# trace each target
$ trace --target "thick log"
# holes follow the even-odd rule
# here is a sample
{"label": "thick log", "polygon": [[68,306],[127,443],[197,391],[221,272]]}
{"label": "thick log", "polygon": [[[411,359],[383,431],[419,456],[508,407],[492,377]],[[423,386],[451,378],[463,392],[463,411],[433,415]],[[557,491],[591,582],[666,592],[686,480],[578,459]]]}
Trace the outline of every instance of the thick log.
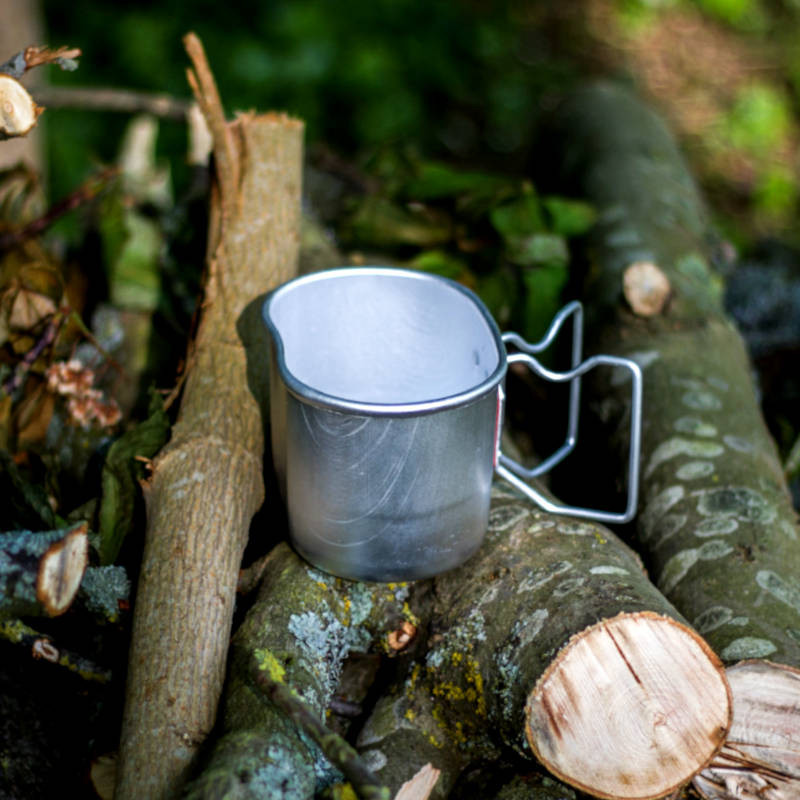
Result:
{"label": "thick log", "polygon": [[[590,269],[584,291],[590,316],[587,335],[597,349],[636,359],[644,370],[644,412],[642,454],[642,501],[635,527],[637,544],[660,589],[708,641],[726,663],[762,656],[793,667],[800,666],[800,596],[795,579],[800,572],[800,533],[778,456],[760,412],[743,341],[722,310],[720,278],[712,271],[708,214],[676,145],[660,119],[625,90],[603,84],[577,93],[560,111],[556,127],[559,152],[563,154],[562,184],[589,198],[598,207],[600,222],[589,244]],[[625,271],[632,264],[643,261],[655,263],[671,285],[671,296],[660,312],[642,318],[623,301]],[[598,414],[622,451],[628,447],[625,426],[627,387],[614,377],[596,386]],[[784,726],[800,727],[798,709],[786,706]],[[751,703],[741,689],[733,691],[735,708]],[[748,784],[747,765],[740,761],[738,775]],[[751,765],[757,775],[765,762]]]}
{"label": "thick log", "polygon": [[86,522],[68,528],[42,532],[20,531],[0,534],[0,619],[23,616],[59,616],[69,608],[80,586],[88,561],[88,539]]}
{"label": "thick log", "polygon": [[496,737],[528,758],[532,754],[562,780],[602,798],[657,798],[685,783],[708,762],[722,744],[730,723],[729,693],[721,663],[646,578],[635,555],[608,530],[596,524],[553,517],[531,508],[530,503],[495,487],[487,539],[479,553],[460,568],[434,579],[435,607],[427,655],[411,667],[404,685],[393,697],[382,700],[362,730],[357,742],[379,778],[395,788],[428,761],[443,771],[432,797],[446,797],[465,760],[490,757]]}
{"label": "thick log", "polygon": [[213,135],[217,180],[212,202],[208,268],[202,318],[191,357],[179,417],[170,442],[157,459],[145,495],[148,517],[145,546],[135,606],[128,679],[121,737],[117,799],[174,797],[185,780],[200,745],[212,727],[223,682],[238,572],[252,517],[264,499],[262,468],[264,442],[261,409],[266,393],[266,341],[256,299],[296,273],[300,199],[302,123],[279,114],[241,114],[234,123],[225,123],[212,77],[196,37],[186,37],[194,68],[189,77]]}
{"label": "thick log", "polygon": [[221,721],[221,735],[203,772],[187,787],[187,798],[243,797],[300,800],[313,797],[316,791],[340,777],[314,742],[291,722],[285,712],[269,700],[258,679],[259,674],[292,689],[316,718],[324,721],[348,655],[376,649],[391,653],[393,635],[409,625],[415,631],[424,613],[426,584],[420,583],[412,589],[408,584],[371,584],[340,579],[320,572],[299,558],[285,543],[274,548],[264,567],[264,577],[257,599],[232,640],[231,661]]}
{"label": "thick log", "polygon": [[708,767],[694,778],[694,785],[708,800],[792,800],[800,796],[800,727],[797,723],[797,711],[800,707],[800,670],[759,660],[742,662],[727,669],[727,673],[734,699],[734,717],[730,732],[723,747]]}

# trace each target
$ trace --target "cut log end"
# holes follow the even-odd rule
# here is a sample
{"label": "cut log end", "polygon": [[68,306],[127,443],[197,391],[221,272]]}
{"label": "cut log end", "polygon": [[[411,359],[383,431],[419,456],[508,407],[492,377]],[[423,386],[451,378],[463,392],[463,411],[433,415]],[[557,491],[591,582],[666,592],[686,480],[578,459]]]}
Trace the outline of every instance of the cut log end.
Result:
{"label": "cut log end", "polygon": [[733,700],[733,722],[726,743],[708,766],[693,779],[694,788],[707,800],[796,800],[800,795],[800,670],[766,661],[744,661],[727,669]]}
{"label": "cut log end", "polygon": [[81,583],[88,561],[88,544],[87,525],[84,523],[69,532],[63,539],[52,544],[40,560],[36,590],[38,599],[49,616],[57,616],[64,613],[69,608]]}
{"label": "cut log end", "polygon": [[29,93],[15,78],[5,74],[0,74],[0,140],[26,135],[34,126],[40,113],[43,109],[36,104]]}
{"label": "cut log end", "polygon": [[721,662],[694,632],[672,619],[649,612],[626,613],[599,622],[573,637],[562,649],[529,696],[526,709],[526,733],[533,752],[548,769],[563,780],[598,797],[642,800],[662,797],[690,780],[719,751],[731,724],[730,692]]}
{"label": "cut log end", "polygon": [[623,278],[623,289],[624,295],[632,310],[639,316],[649,317],[660,314],[667,302],[671,293],[671,284],[664,272],[655,264],[651,262],[634,262],[626,268]]}

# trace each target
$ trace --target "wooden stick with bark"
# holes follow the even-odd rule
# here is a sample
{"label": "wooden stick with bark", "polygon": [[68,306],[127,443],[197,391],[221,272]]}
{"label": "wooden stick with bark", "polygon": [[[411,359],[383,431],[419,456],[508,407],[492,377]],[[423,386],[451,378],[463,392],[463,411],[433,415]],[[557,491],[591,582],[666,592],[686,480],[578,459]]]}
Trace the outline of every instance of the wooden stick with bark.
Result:
{"label": "wooden stick with bark", "polygon": [[[685,163],[663,122],[628,91],[606,84],[583,89],[565,103],[556,119],[552,162],[561,162],[561,190],[573,189],[597,205],[600,221],[588,245],[589,267],[585,290],[589,339],[599,350],[636,359],[644,372],[644,415],[642,453],[642,501],[634,532],[640,550],[659,587],[728,664],[764,656],[785,666],[760,663],[737,669],[734,691],[734,724],[718,769],[705,772],[704,786],[717,785],[712,797],[755,797],[759,790],[778,800],[800,795],[800,698],[797,679],[787,678],[787,669],[800,666],[800,532],[776,449],[761,416],[744,343],[721,307],[722,283],[712,268],[712,238],[706,210]],[[621,454],[627,447],[627,387],[621,376],[613,376],[597,388],[597,412]],[[758,723],[758,717],[771,723],[771,732]]]}
{"label": "wooden stick with bark", "polygon": [[238,573],[251,519],[264,500],[262,466],[264,439],[261,407],[267,401],[266,342],[257,298],[296,274],[300,203],[302,123],[279,114],[244,114],[227,124],[199,39],[190,34],[184,41],[193,66],[188,77],[213,135],[217,179],[212,201],[207,274],[203,310],[173,437],[154,463],[153,474],[145,490],[148,519],[144,554],[136,601],[116,792],[117,799],[175,797],[185,780],[199,748],[213,724],[222,687]]}

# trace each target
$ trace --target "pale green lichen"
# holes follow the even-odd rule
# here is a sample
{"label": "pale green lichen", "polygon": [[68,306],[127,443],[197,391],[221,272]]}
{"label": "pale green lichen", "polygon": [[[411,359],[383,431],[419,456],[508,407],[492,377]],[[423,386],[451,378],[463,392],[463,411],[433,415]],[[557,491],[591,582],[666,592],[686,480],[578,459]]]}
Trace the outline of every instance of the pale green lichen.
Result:
{"label": "pale green lichen", "polygon": [[257,797],[261,800],[283,800],[287,797],[303,797],[312,796],[315,788],[314,783],[306,772],[298,771],[294,756],[290,748],[273,744],[267,749],[266,758],[261,763],[249,776],[249,780],[246,780],[248,796]]}
{"label": "pale green lichen", "polygon": [[515,505],[501,506],[494,508],[490,511],[488,522],[488,530],[495,532],[499,532],[507,530],[529,514],[528,510]]}
{"label": "pale green lichen", "polygon": [[752,658],[765,658],[778,650],[774,643],[766,639],[754,637],[742,637],[735,640],[723,649],[720,655],[723,660],[729,662]]}
{"label": "pale green lichen", "polygon": [[654,547],[660,547],[673,536],[683,528],[688,520],[688,515],[681,513],[668,513],[661,518],[657,526],[658,536],[656,541],[654,541]]}
{"label": "pale green lichen", "polygon": [[362,760],[365,766],[375,774],[388,764],[388,758],[385,753],[378,749],[371,749],[362,754]]}
{"label": "pale green lichen", "polygon": [[314,686],[308,686],[302,695],[314,707],[326,707],[337,685],[342,663],[350,652],[366,652],[372,639],[369,632],[361,626],[346,626],[333,614],[325,601],[318,612],[307,611],[301,614],[294,614],[289,618],[288,629],[295,637],[300,655],[301,666],[311,675],[315,677],[322,695],[318,696]]}
{"label": "pale green lichen", "polygon": [[713,606],[708,608],[704,611],[694,620],[693,625],[699,634],[705,634],[715,630],[733,619],[733,612],[730,608],[723,606]]}
{"label": "pale green lichen", "polygon": [[569,571],[574,566],[568,561],[557,561],[547,565],[533,569],[527,576],[520,581],[517,587],[517,593],[527,592],[536,590],[550,581],[555,577]]}
{"label": "pale green lichen", "polygon": [[759,586],[781,602],[789,606],[800,614],[800,589],[795,585],[790,584],[787,580],[776,573],[768,570],[760,570],[756,576],[756,581]]}
{"label": "pale green lichen", "polygon": [[725,435],[723,438],[723,442],[730,448],[738,452],[747,453],[753,450],[753,444],[748,440],[738,436],[730,435]]}
{"label": "pale green lichen", "polygon": [[372,594],[369,588],[363,583],[356,582],[352,584],[349,591],[350,607],[350,625],[361,625],[368,619],[373,607]]}
{"label": "pale green lichen", "polygon": [[695,564],[702,560],[714,560],[725,556],[732,552],[734,548],[728,543],[722,540],[711,540],[696,548],[692,548],[681,551],[668,560],[662,572],[658,582],[659,587],[664,594],[668,595],[686,575]]}
{"label": "pale green lichen", "polygon": [[715,468],[713,463],[706,461],[690,461],[680,466],[676,471],[675,475],[677,479],[685,481],[690,481],[699,479],[710,475],[714,472]]}
{"label": "pale green lichen", "polygon": [[673,427],[676,432],[688,434],[695,436],[708,438],[716,436],[718,432],[717,428],[713,425],[697,418],[688,416],[678,418],[674,423]]}
{"label": "pale green lichen", "polygon": [[599,565],[590,568],[590,573],[596,575],[628,575],[629,571],[621,567],[612,565]]}
{"label": "pale green lichen", "polygon": [[700,538],[706,538],[721,535],[726,535],[731,533],[738,529],[739,523],[735,518],[729,517],[713,517],[700,521],[694,529],[694,535]]}
{"label": "pale green lichen", "polygon": [[541,608],[534,611],[523,619],[517,620],[513,626],[506,644],[496,652],[494,657],[498,670],[499,680],[494,689],[500,701],[500,710],[503,717],[508,722],[515,714],[514,687],[518,687],[520,671],[518,665],[521,652],[537,638],[549,616],[549,611],[545,608]]}
{"label": "pale green lichen", "polygon": [[593,534],[596,529],[592,524],[578,521],[565,519],[557,521],[558,532],[565,535],[571,535],[588,536]]}
{"label": "pale green lichen", "polygon": [[130,593],[131,584],[124,567],[117,565],[109,565],[97,567],[87,567],[80,586],[79,595],[87,607],[92,613],[101,614],[112,622],[118,620],[120,609],[120,602],[126,602]]}
{"label": "pale green lichen", "polygon": [[722,487],[713,489],[703,490],[695,494],[698,498],[697,509],[702,516],[731,516],[740,521],[765,524],[772,522],[777,515],[777,509],[771,504],[759,493],[747,487]]}
{"label": "pale green lichen", "polygon": [[645,541],[652,536],[660,519],[674,506],[684,498],[686,491],[683,485],[676,485],[664,489],[650,499],[645,505],[645,509],[642,515],[642,533]]}
{"label": "pale green lichen", "polygon": [[688,456],[694,459],[708,459],[715,458],[725,452],[724,446],[718,442],[688,439],[681,437],[673,437],[658,445],[652,453],[644,474],[645,478],[649,477],[662,464],[679,456]]}
{"label": "pale green lichen", "polygon": [[558,599],[561,599],[571,594],[585,584],[586,580],[585,576],[578,575],[576,576],[572,576],[561,581],[553,589],[552,596]]}
{"label": "pale green lichen", "polygon": [[683,394],[681,401],[685,406],[694,410],[718,410],[722,408],[722,403],[716,395],[708,391],[702,390],[691,390]]}

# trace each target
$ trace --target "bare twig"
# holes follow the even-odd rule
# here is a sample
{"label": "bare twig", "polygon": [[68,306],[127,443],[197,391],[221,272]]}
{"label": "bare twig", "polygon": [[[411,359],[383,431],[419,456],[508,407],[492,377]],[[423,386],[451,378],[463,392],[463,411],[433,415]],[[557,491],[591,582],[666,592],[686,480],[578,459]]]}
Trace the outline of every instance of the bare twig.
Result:
{"label": "bare twig", "polygon": [[253,680],[271,701],[321,748],[326,757],[343,773],[350,782],[356,795],[364,800],[390,800],[390,792],[368,768],[356,750],[337,734],[325,726],[306,705],[285,683],[273,680],[261,669],[256,666],[252,671]]}
{"label": "bare twig", "polygon": [[212,133],[214,144],[214,152],[218,165],[216,171],[220,186],[223,211],[233,209],[236,196],[236,188],[239,183],[239,161],[236,157],[231,128],[226,125],[221,99],[202,44],[194,33],[188,33],[184,38],[184,46],[192,62],[192,67],[187,70],[187,79]]}
{"label": "bare twig", "polygon": [[43,86],[32,90],[37,102],[49,108],[72,109],[129,113],[146,113],[161,118],[179,121],[185,121],[193,104],[190,100],[161,93],[153,93],[109,87],[85,87]]}
{"label": "bare twig", "polygon": [[40,217],[32,221],[23,227],[0,234],[0,251],[8,250],[26,241],[39,235],[64,214],[86,203],[97,195],[119,171],[115,166],[103,170],[97,175],[92,177],[74,191],[53,205]]}
{"label": "bare twig", "polygon": [[82,55],[81,49],[64,46],[55,49],[51,49],[46,46],[38,46],[32,45],[17,53],[7,61],[0,65],[0,72],[4,73],[18,79],[22,77],[27,71],[35,67],[47,64],[55,64],[63,70],[71,71],[77,68],[76,59]]}

